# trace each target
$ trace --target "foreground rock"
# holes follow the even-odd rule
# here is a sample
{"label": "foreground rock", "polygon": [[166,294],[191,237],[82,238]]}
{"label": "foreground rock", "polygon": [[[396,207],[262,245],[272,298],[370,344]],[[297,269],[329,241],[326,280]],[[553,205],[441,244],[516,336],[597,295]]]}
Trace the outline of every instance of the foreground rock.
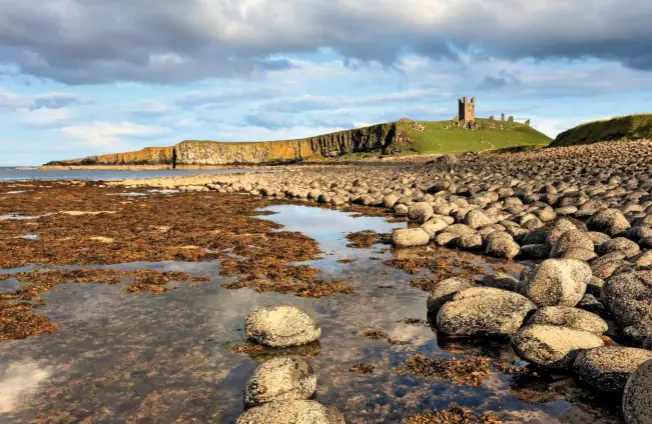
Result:
{"label": "foreground rock", "polygon": [[284,347],[304,345],[312,342],[318,339],[321,334],[321,330],[316,321],[312,316],[298,308],[290,305],[282,305],[278,306],[268,307],[258,309],[249,314],[245,320],[245,330],[248,337],[258,343],[264,345],[272,347]]}
{"label": "foreground rock", "polygon": [[600,391],[619,394],[623,392],[629,378],[637,369],[641,365],[645,362],[652,359],[652,351],[641,349],[618,346],[604,346],[581,352],[577,357],[574,363],[574,370],[581,380],[595,389]]}
{"label": "foreground rock", "polygon": [[394,230],[392,236],[392,240],[395,245],[401,247],[407,247],[418,246],[427,244],[430,240],[430,235],[424,230],[420,228],[412,228],[408,229],[402,229]]}
{"label": "foreground rock", "polygon": [[567,327],[590,332],[595,334],[600,335],[606,332],[608,328],[607,322],[595,314],[587,311],[575,308],[560,306],[548,306],[537,310],[528,321],[528,324],[554,325]]}
{"label": "foreground rock", "polygon": [[344,416],[336,409],[330,406],[325,406],[315,401],[301,400],[296,400],[292,401],[280,401],[268,403],[248,410],[239,417],[236,424],[345,424]]}
{"label": "foreground rock", "polygon": [[573,307],[582,299],[592,275],[590,266],[585,262],[574,259],[549,259],[538,265],[529,276],[522,289],[523,294],[539,307],[548,306],[564,306]]}
{"label": "foreground rock", "polygon": [[272,358],[259,366],[248,379],[244,393],[245,406],[250,407],[274,401],[307,399],[315,393],[317,378],[316,374],[308,362],[297,356]]}
{"label": "foreground rock", "polygon": [[500,335],[510,335],[517,331],[521,326],[528,313],[537,307],[525,297],[513,292],[487,287],[473,287],[461,291],[453,296],[453,300],[443,305],[437,314],[436,321],[437,327],[440,332],[449,336]]}
{"label": "foreground rock", "polygon": [[546,325],[532,325],[521,328],[513,337],[511,343],[518,356],[536,366],[554,370],[567,370],[580,352],[584,350],[603,346],[603,339],[592,333],[565,327]]}
{"label": "foreground rock", "polygon": [[428,313],[432,314],[436,314],[445,303],[453,299],[455,294],[465,289],[472,287],[471,281],[460,277],[454,277],[439,281],[431,291],[427,301],[427,305]]}
{"label": "foreground rock", "polygon": [[626,385],[623,397],[623,413],[628,424],[647,424],[652,423],[652,360],[644,363],[635,371],[629,379]]}

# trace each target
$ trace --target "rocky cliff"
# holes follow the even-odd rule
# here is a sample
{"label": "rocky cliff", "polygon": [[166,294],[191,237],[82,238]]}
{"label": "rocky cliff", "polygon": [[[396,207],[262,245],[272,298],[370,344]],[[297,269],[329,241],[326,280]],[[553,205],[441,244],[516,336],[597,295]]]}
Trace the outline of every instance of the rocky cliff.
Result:
{"label": "rocky cliff", "polygon": [[387,123],[308,138],[294,140],[263,142],[223,142],[188,140],[171,147],[161,148],[147,148],[134,152],[94,156],[78,159],[49,162],[46,166],[130,165],[212,165],[289,163],[317,157],[326,157],[337,156],[348,153],[375,150],[387,151],[400,140],[396,133],[396,124]]}
{"label": "rocky cliff", "polygon": [[74,166],[97,165],[172,165],[174,162],[174,147],[148,147],[137,151],[122,153],[110,154],[93,156],[77,159],[54,161],[45,165],[47,166]]}

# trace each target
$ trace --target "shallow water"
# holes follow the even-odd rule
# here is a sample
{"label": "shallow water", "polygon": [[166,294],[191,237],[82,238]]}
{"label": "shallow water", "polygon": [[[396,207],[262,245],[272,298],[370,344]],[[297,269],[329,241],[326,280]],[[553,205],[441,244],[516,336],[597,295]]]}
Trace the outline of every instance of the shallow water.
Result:
{"label": "shallow water", "polygon": [[93,181],[104,180],[102,181],[114,180],[167,177],[170,176],[184,176],[206,174],[226,174],[242,172],[260,172],[260,170],[246,169],[206,169],[192,170],[188,169],[132,170],[110,170],[94,169],[86,170],[82,169],[76,170],[46,170],[32,169],[18,170],[14,167],[0,167],[0,181],[50,180],[88,180]]}
{"label": "shallow water", "polygon": [[[157,295],[124,293],[123,287],[97,284],[63,284],[46,293],[47,303],[36,310],[60,325],[60,331],[23,340],[0,343],[0,423],[44,422],[53,423],[83,422],[121,423],[164,422],[232,423],[243,410],[242,392],[248,376],[262,359],[228,351],[229,346],[245,344],[244,316],[255,307],[283,303],[296,305],[316,313],[324,332],[318,343],[302,350],[318,373],[318,401],[334,405],[344,413],[348,423],[392,423],[430,408],[447,408],[452,401],[480,412],[487,410],[501,411],[506,422],[553,423],[620,422],[586,404],[555,400],[537,404],[516,398],[514,391],[523,387],[509,375],[497,373],[486,379],[482,387],[457,386],[448,381],[426,380],[396,372],[412,354],[443,355],[454,353],[482,354],[511,361],[517,359],[504,343],[468,343],[438,341],[434,330],[425,323],[427,294],[408,285],[416,277],[381,264],[382,260],[411,252],[382,252],[384,245],[366,249],[347,248],[346,233],[370,229],[382,233],[405,224],[313,207],[285,205],[264,208],[277,213],[263,217],[286,226],[283,230],[300,231],[317,240],[324,253],[321,258],[307,263],[322,270],[321,278],[342,280],[357,287],[357,292],[314,299],[274,293],[257,293],[250,289],[228,290],[220,286],[232,280],[219,275],[218,262],[189,263],[171,262],[126,264],[101,268],[134,269],[150,268],[165,271],[181,271],[213,277],[210,282],[176,284],[176,289]],[[406,344],[391,344],[386,340],[370,340],[361,334],[368,330],[386,331],[392,340]],[[357,362],[376,365],[375,373],[363,375],[348,370]],[[568,380],[556,381],[557,390],[565,390]],[[402,322],[406,317],[421,321],[411,324]],[[336,262],[342,259],[357,259],[347,264]],[[482,258],[460,253],[481,263]],[[1,282],[9,286],[16,280]]]}

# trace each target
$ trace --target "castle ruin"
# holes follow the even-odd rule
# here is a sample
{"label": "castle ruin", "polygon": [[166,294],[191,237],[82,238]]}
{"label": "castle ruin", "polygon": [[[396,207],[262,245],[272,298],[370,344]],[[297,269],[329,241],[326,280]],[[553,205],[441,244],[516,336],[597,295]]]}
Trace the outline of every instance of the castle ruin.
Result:
{"label": "castle ruin", "polygon": [[[456,124],[455,125],[470,129],[475,129],[479,127],[476,125],[475,108],[476,104],[475,97],[472,97],[469,102],[466,96],[458,100],[458,115],[453,118]],[[507,120],[505,113],[501,113],[500,118],[501,123],[506,121],[511,123],[515,122],[513,116],[507,116]],[[532,122],[528,118],[523,125],[530,127]],[[488,119],[493,121],[496,117],[492,114]]]}
{"label": "castle ruin", "polygon": [[465,123],[473,123],[475,120],[475,97],[471,98],[470,102],[467,101],[467,97],[462,97],[464,98],[458,100],[458,108],[459,112],[458,114],[459,120]]}

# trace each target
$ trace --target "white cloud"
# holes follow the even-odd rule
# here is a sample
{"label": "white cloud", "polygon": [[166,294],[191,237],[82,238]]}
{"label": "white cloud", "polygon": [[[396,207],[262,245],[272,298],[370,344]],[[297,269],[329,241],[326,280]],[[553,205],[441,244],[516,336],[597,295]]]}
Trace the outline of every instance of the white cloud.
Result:
{"label": "white cloud", "polygon": [[167,129],[157,126],[143,125],[127,122],[116,123],[106,122],[94,122],[88,125],[72,126],[67,126],[61,129],[66,136],[80,140],[86,146],[106,148],[124,148],[129,147],[129,143],[123,138],[128,137],[151,136],[165,133]]}
{"label": "white cloud", "polygon": [[28,107],[30,104],[30,100],[22,96],[16,94],[0,86],[0,108],[13,108]]}
{"label": "white cloud", "polygon": [[59,108],[55,109],[20,109],[18,112],[18,121],[23,124],[31,126],[51,126],[65,121],[69,121],[75,118],[75,116],[70,108]]}

